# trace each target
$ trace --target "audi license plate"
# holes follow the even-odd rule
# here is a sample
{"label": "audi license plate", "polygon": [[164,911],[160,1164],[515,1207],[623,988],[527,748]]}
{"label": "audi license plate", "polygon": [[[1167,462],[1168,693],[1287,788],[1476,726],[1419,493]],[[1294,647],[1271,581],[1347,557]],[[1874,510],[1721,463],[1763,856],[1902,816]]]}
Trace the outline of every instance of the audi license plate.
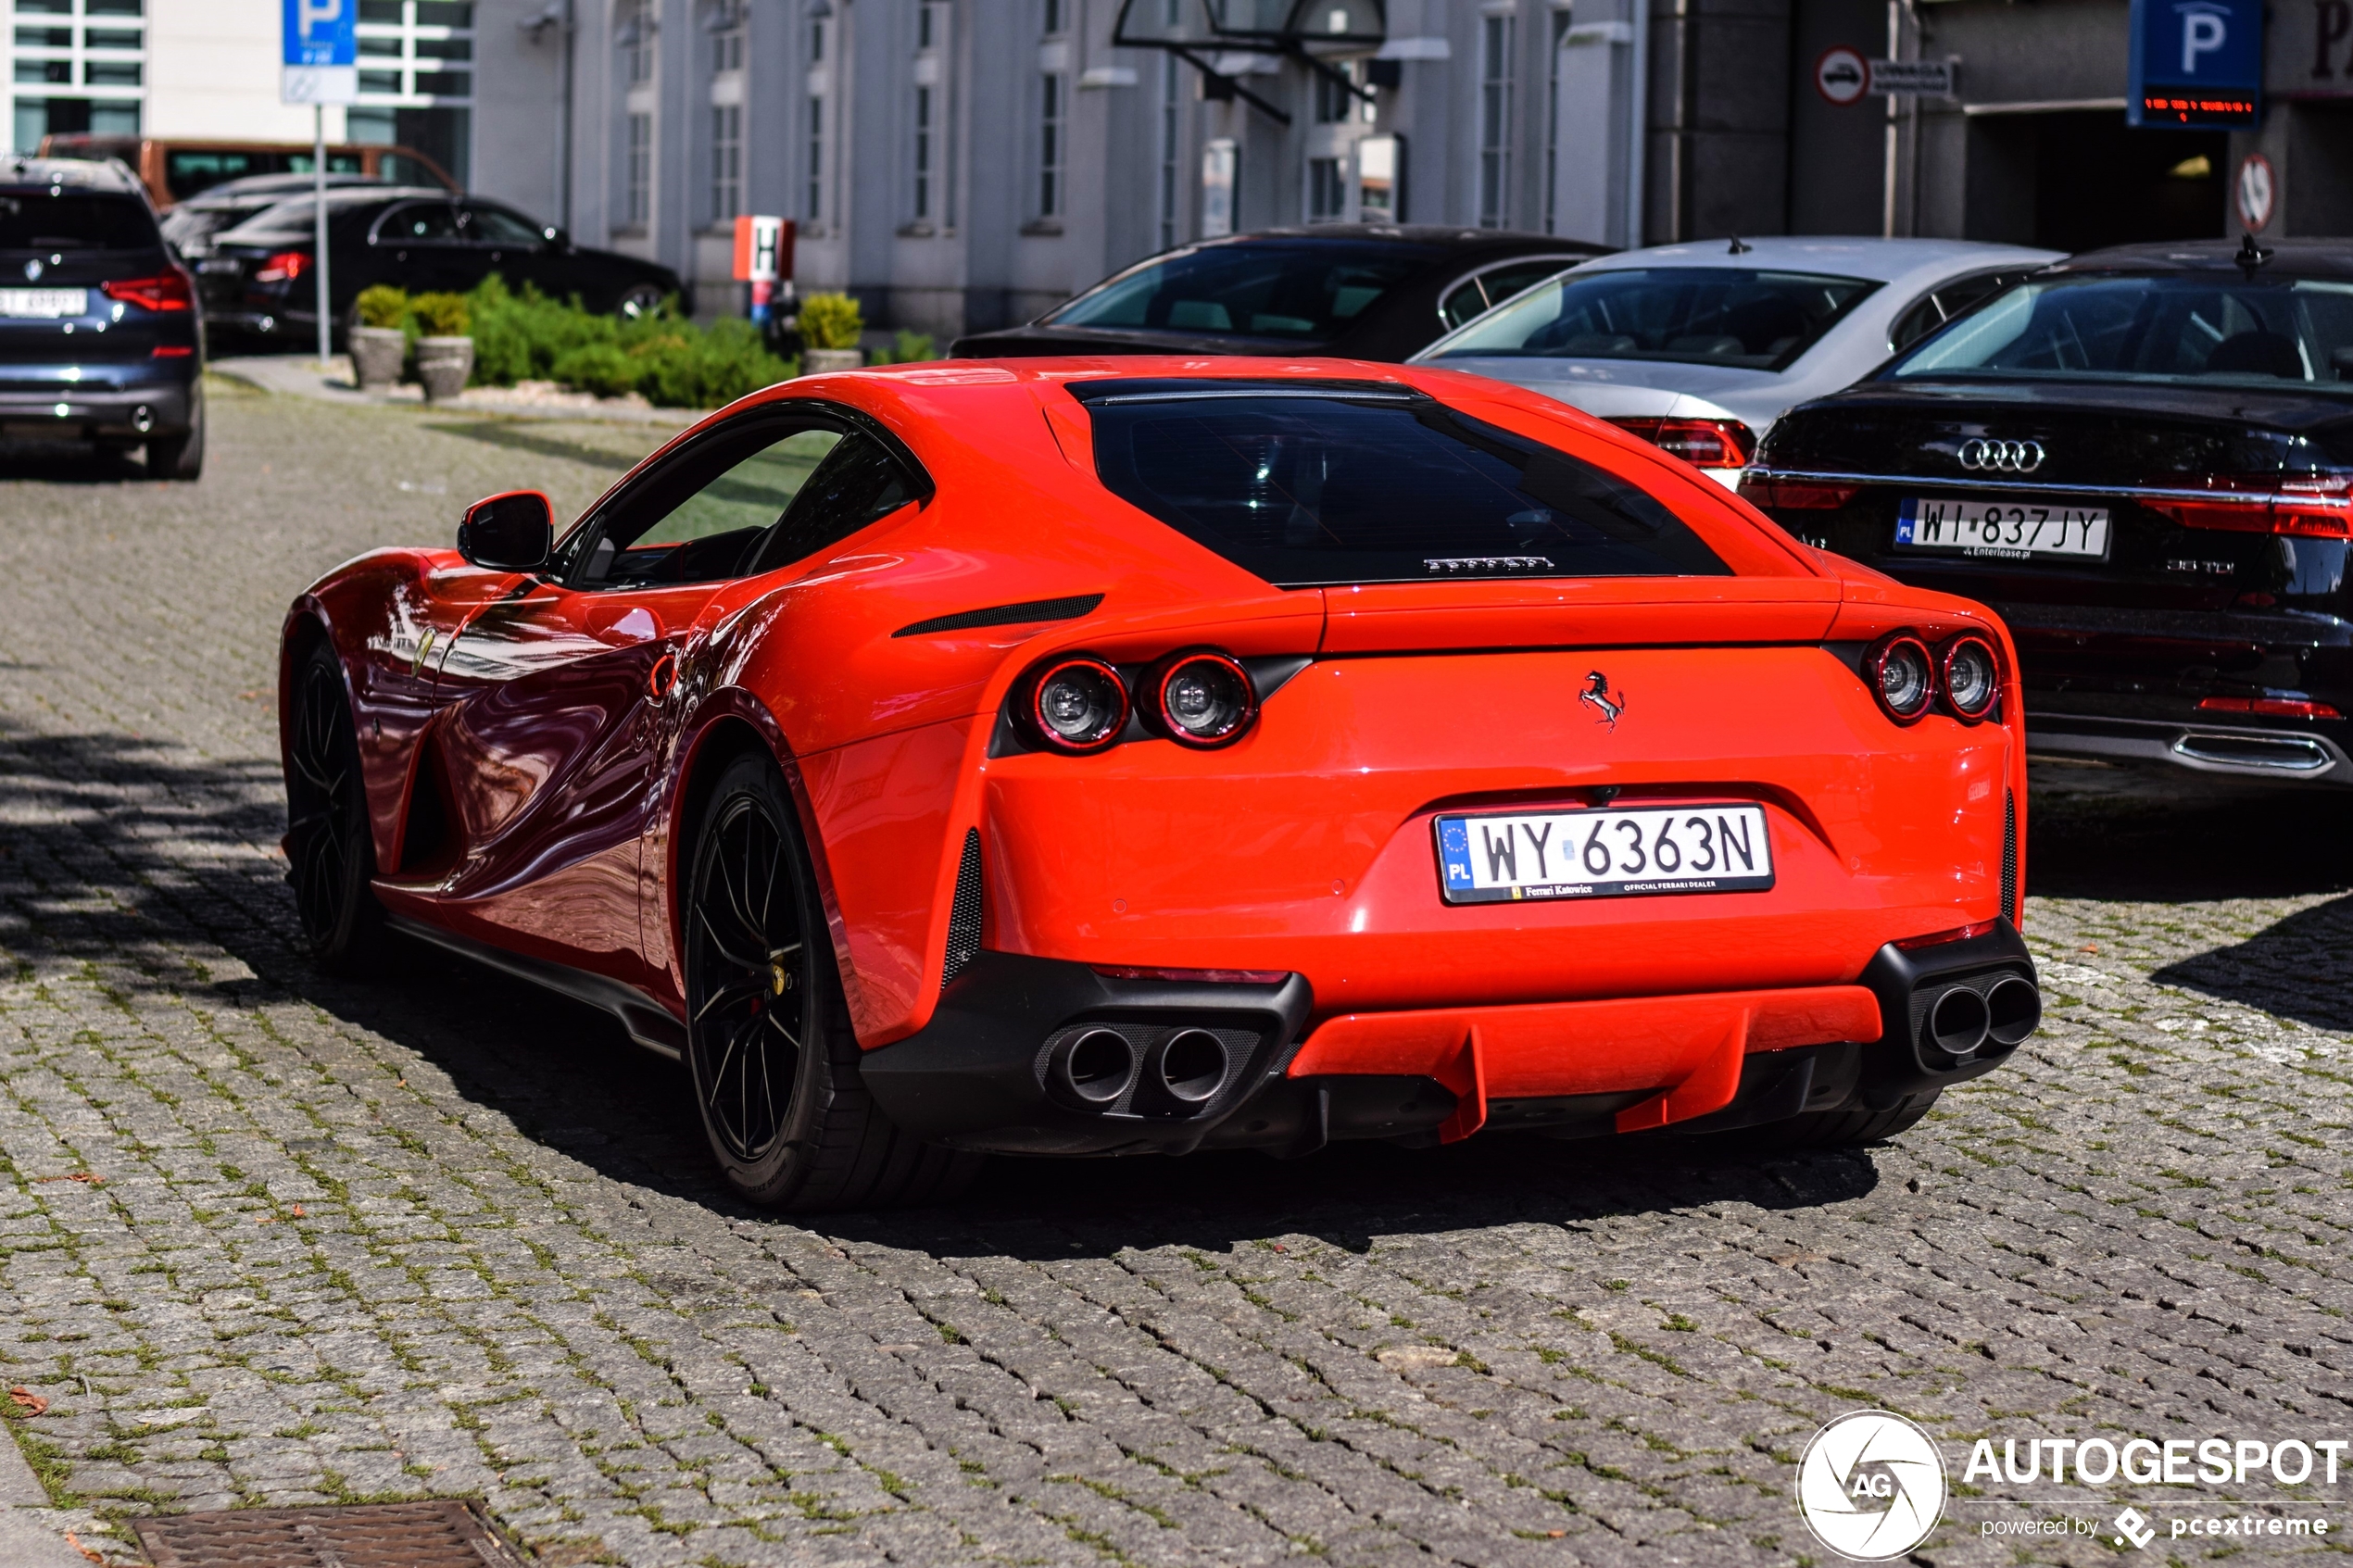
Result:
{"label": "audi license plate", "polygon": [[1760,890],[1775,885],[1766,813],[1758,806],[1727,804],[1517,814],[1445,815],[1435,820],[1441,896],[1448,904]]}
{"label": "audi license plate", "polygon": [[2106,559],[2108,552],[2109,515],[2108,508],[1944,498],[1905,498],[1900,505],[1894,540],[1896,549],[2013,558],[2049,557]]}
{"label": "audi license plate", "polygon": [[0,289],[0,317],[20,319],[57,319],[86,315],[88,310],[88,291],[80,289]]}

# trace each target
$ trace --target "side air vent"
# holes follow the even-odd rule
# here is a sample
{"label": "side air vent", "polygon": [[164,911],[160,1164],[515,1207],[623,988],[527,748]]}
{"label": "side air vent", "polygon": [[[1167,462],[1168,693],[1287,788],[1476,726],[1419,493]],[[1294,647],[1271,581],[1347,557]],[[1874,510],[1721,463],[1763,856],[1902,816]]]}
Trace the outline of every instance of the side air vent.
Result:
{"label": "side air vent", "polygon": [[2003,912],[2012,925],[2019,924],[2019,797],[2012,792],[2003,794]]}
{"label": "side air vent", "polygon": [[943,988],[969,966],[982,947],[982,866],[980,838],[976,828],[968,829],[963,848],[953,897],[942,974]]}

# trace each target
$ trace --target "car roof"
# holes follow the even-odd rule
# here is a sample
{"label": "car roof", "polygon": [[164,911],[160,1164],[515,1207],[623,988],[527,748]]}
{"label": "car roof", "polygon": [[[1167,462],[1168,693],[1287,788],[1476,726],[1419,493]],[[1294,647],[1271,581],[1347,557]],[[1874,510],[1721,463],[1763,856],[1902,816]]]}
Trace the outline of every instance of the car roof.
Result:
{"label": "car roof", "polygon": [[1550,250],[1565,254],[1604,255],[1608,247],[1586,242],[1515,231],[1483,229],[1447,225],[1348,223],[1323,223],[1312,225],[1274,227],[1239,234],[1200,240],[1176,248],[1187,251],[1266,243],[1334,242],[1388,242],[1412,246],[1462,252],[1483,250]]}
{"label": "car roof", "polygon": [[[218,183],[181,202],[182,206],[297,196],[313,192],[316,184],[315,175],[288,173],[245,176]],[[326,180],[330,191],[355,188],[376,190],[390,188],[389,182],[379,177],[346,173],[330,172]]]}
{"label": "car roof", "polygon": [[[2217,239],[2157,242],[2110,247],[2076,256],[2054,270],[2064,272],[2113,271],[2177,272],[2237,270],[2241,266],[2242,242]],[[2258,273],[2315,274],[2335,276],[2353,274],[2353,242],[2338,239],[2280,239],[2261,247],[2270,254],[2258,267]]]}
{"label": "car roof", "polygon": [[1890,282],[1922,272],[1949,272],[2008,267],[2041,267],[2063,259],[2065,253],[2006,245],[1956,240],[1829,236],[1763,236],[1736,242],[1746,248],[1735,253],[1731,237],[1615,252],[1585,265],[1584,270],[1677,267],[1813,271]]}
{"label": "car roof", "polygon": [[125,166],[114,160],[9,157],[0,158],[0,188],[52,190],[68,186],[88,191],[127,194],[142,194],[144,186]]}

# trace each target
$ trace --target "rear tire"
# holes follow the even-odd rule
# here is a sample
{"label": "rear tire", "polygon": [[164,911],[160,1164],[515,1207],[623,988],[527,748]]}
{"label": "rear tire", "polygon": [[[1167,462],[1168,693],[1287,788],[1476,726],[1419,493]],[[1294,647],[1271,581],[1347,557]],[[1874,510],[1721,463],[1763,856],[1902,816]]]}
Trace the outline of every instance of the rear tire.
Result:
{"label": "rear tire", "polygon": [[981,1157],[923,1143],[892,1124],[868,1093],[823,909],[788,794],[772,760],[750,753],[728,764],[716,782],[690,860],[683,916],[690,1075],[706,1136],[731,1188],[754,1204],[799,1212],[919,1204],[946,1199],[970,1183]]}
{"label": "rear tire", "polygon": [[178,482],[195,482],[201,478],[205,460],[206,435],[203,405],[200,398],[194,403],[191,429],[173,437],[148,441],[145,446],[145,466],[150,479]]}
{"label": "rear tire", "polygon": [[370,886],[377,870],[354,721],[338,659],[324,642],[314,646],[296,670],[287,764],[289,884],[295,888],[303,945],[317,965],[331,973],[355,975],[379,972],[389,956],[389,939],[383,911]]}
{"label": "rear tire", "polygon": [[1931,1090],[1904,1098],[1887,1110],[1873,1110],[1859,1097],[1829,1110],[1806,1112],[1758,1129],[1759,1133],[1778,1147],[1788,1148],[1837,1148],[1860,1147],[1891,1138],[1918,1123],[1936,1102],[1942,1091]]}

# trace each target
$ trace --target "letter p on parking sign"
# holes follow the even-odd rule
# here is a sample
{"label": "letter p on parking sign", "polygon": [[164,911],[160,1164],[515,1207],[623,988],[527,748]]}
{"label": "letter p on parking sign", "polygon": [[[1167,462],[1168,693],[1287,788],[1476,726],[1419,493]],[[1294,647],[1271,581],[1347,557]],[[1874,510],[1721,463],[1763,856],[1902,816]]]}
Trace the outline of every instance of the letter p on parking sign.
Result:
{"label": "letter p on parking sign", "polygon": [[2264,12],[2261,0],[2132,0],[2128,119],[2133,126],[2168,127],[2252,128],[2259,122],[2262,84]]}
{"label": "letter p on parking sign", "polygon": [[358,98],[357,44],[356,35],[357,0],[283,0],[282,101],[290,104],[350,104]]}

